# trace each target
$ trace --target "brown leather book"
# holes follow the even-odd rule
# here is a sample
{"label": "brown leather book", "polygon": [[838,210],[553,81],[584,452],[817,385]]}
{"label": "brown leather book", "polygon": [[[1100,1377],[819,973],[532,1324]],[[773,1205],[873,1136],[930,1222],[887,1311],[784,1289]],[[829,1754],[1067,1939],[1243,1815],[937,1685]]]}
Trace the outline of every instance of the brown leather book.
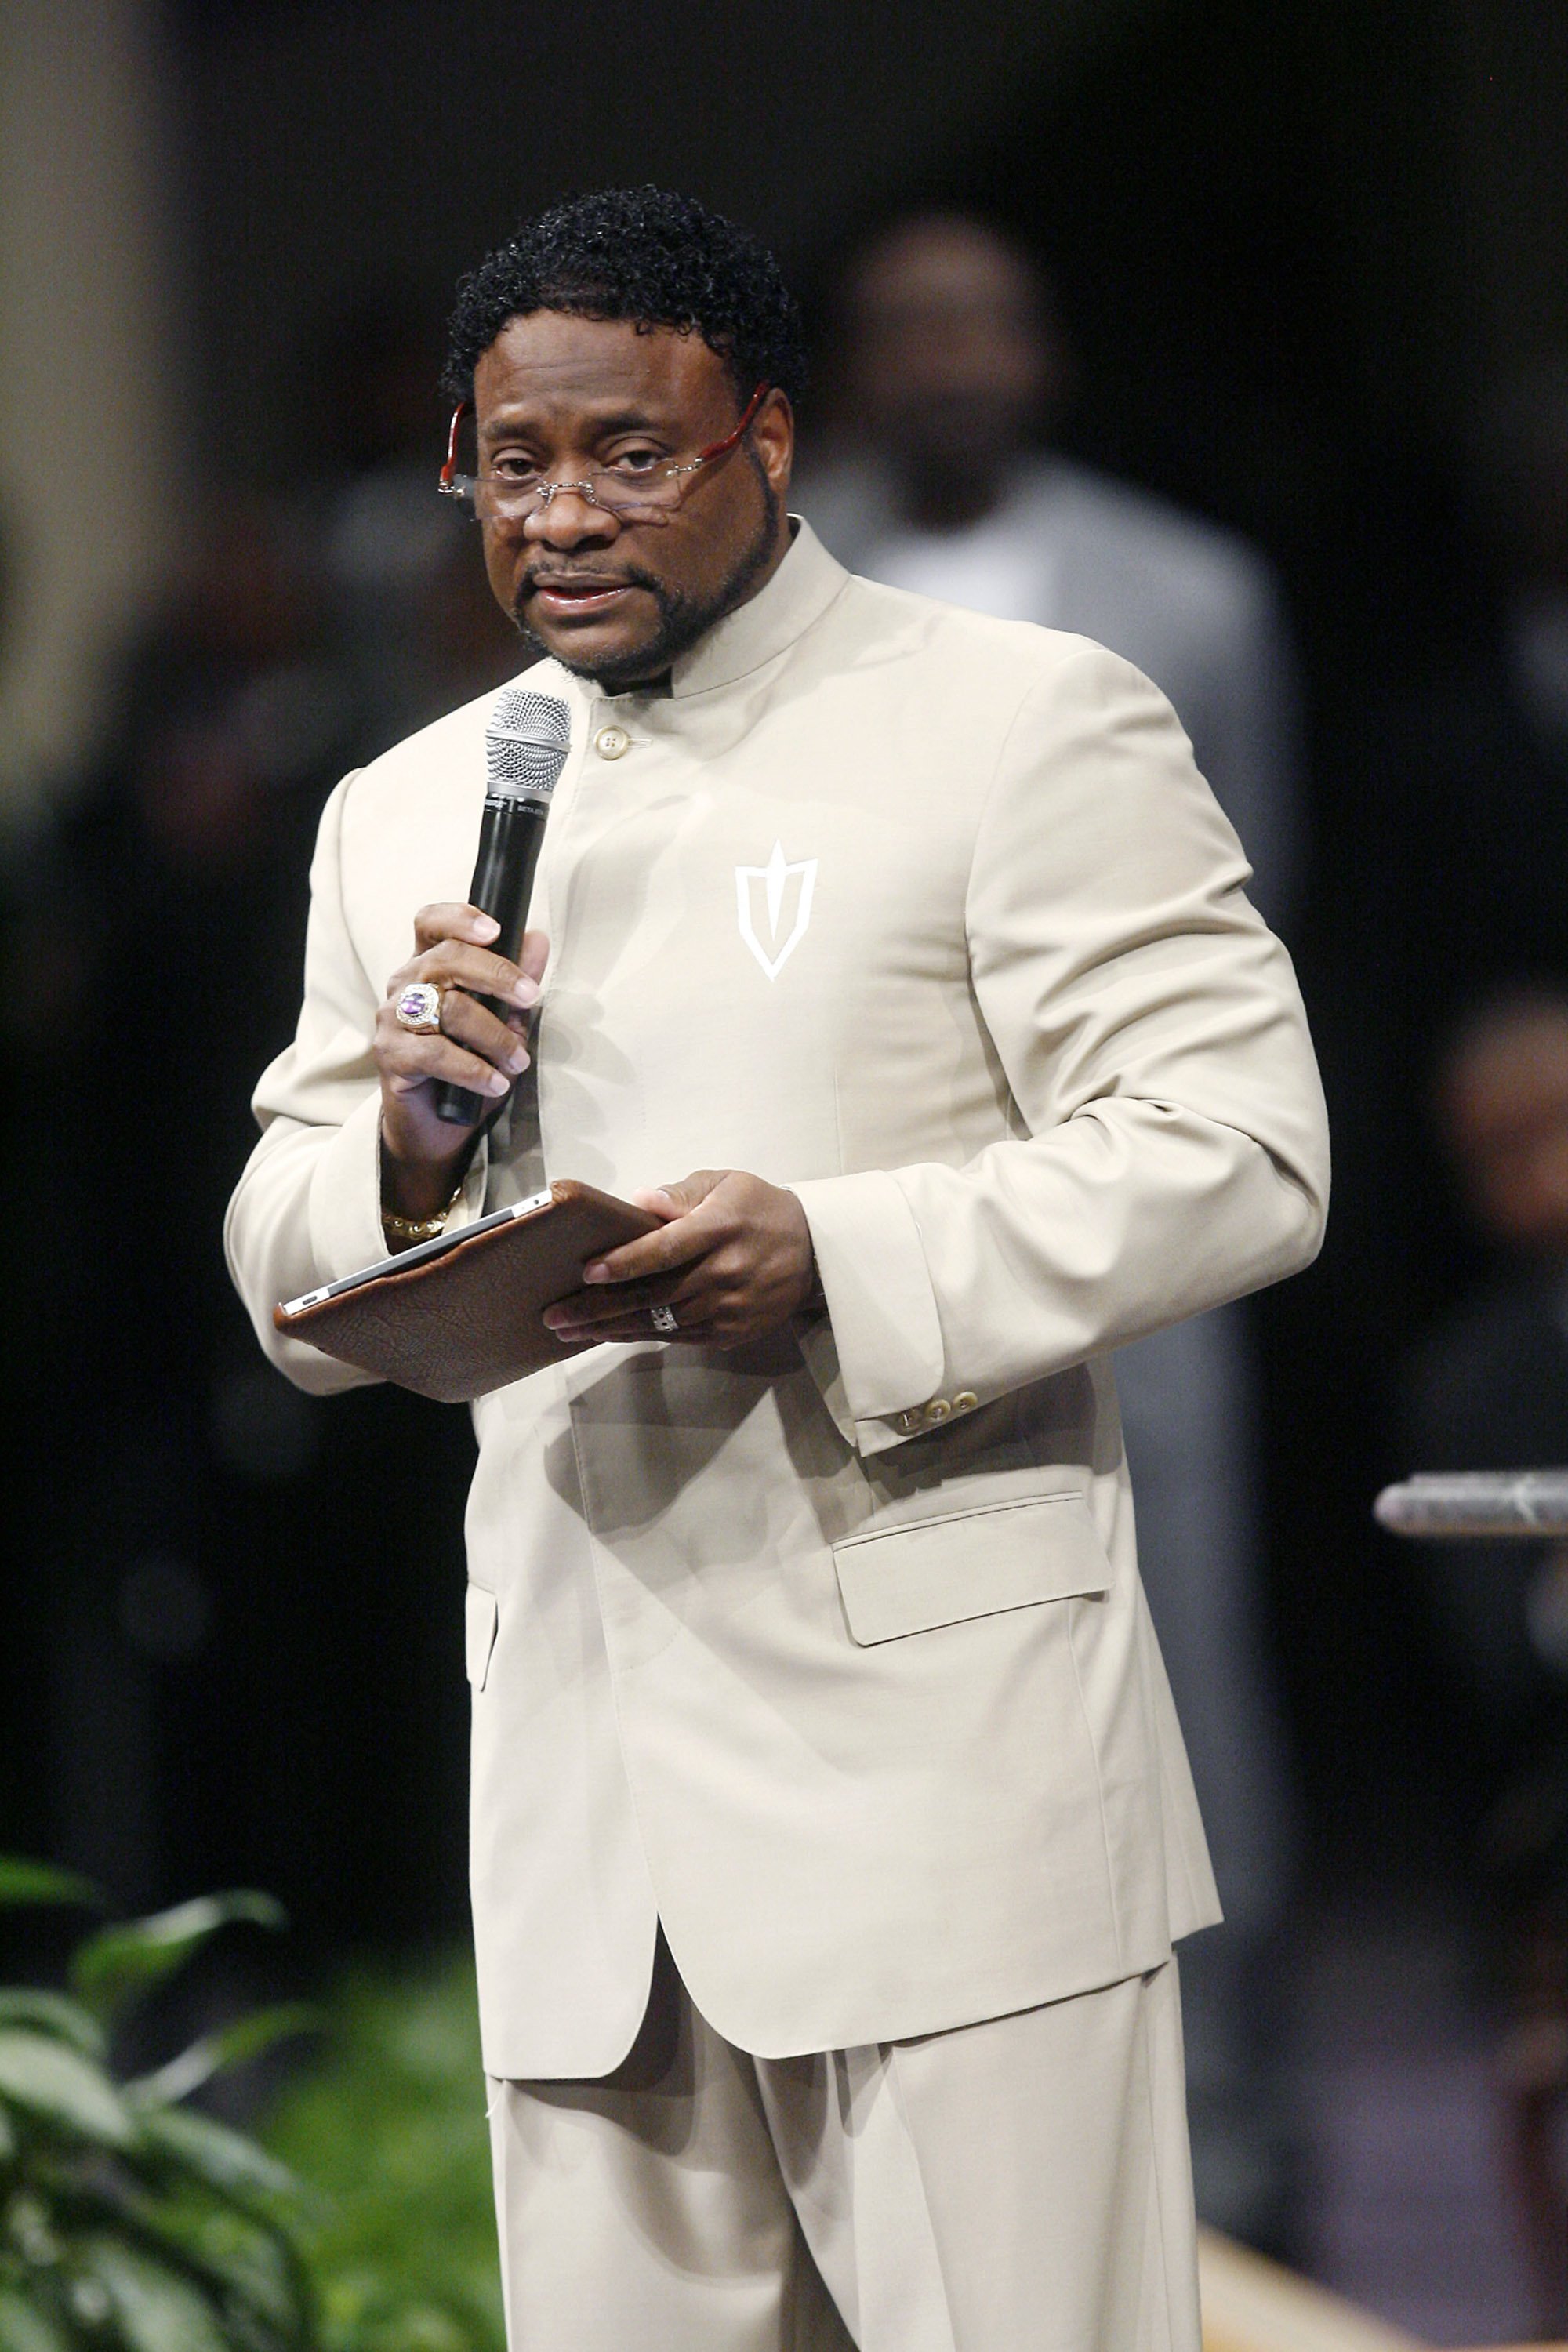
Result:
{"label": "brown leather book", "polygon": [[596,1255],[658,1229],[659,1219],[574,1179],[559,1181],[539,1194],[274,1308],[276,1328],[349,1364],[439,1402],[469,1402],[583,1349],[563,1347],[542,1321],[543,1310],[581,1287],[583,1265]]}

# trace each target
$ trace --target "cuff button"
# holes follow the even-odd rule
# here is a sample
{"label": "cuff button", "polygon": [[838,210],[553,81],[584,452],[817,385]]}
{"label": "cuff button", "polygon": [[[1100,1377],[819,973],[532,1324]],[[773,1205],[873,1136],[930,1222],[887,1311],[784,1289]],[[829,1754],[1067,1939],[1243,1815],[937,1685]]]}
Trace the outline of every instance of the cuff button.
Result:
{"label": "cuff button", "polygon": [[953,1408],[946,1399],[938,1398],[931,1401],[924,1410],[923,1419],[927,1425],[938,1425],[950,1417]]}
{"label": "cuff button", "polygon": [[952,1409],[955,1413],[967,1412],[975,1409],[978,1403],[978,1398],[974,1392],[962,1391],[955,1395],[952,1401]]}

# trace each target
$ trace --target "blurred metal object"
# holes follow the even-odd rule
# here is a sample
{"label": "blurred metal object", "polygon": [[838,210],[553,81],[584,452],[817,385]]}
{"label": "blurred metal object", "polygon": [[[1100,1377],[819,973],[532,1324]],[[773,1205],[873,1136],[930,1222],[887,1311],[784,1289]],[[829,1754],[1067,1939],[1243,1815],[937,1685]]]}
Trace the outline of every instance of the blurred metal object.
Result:
{"label": "blurred metal object", "polygon": [[1429,1538],[1544,1538],[1568,1537],[1568,1469],[1509,1472],[1462,1472],[1423,1475],[1387,1487],[1375,1499],[1374,1516],[1380,1525],[1400,1536]]}

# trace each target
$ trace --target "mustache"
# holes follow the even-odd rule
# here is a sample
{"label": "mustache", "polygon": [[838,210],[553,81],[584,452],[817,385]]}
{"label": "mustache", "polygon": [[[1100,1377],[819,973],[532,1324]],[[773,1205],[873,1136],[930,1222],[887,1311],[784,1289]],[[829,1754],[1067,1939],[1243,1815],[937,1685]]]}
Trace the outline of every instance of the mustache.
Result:
{"label": "mustache", "polygon": [[663,586],[656,576],[637,566],[611,573],[585,567],[581,570],[557,564],[540,563],[523,574],[515,595],[519,604],[548,580],[550,586],[640,587],[658,594]]}

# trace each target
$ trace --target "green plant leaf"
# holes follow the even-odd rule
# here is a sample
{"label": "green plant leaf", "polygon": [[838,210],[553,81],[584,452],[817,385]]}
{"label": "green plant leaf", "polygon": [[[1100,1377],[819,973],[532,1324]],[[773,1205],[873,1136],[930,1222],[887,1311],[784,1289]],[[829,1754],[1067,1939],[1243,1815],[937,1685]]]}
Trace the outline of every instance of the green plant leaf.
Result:
{"label": "green plant leaf", "polygon": [[206,2219],[195,2256],[223,2281],[226,2307],[251,2314],[263,2328],[289,2345],[313,2345],[316,2334],[315,2293],[299,2250],[286,2231],[255,2225],[246,2229],[231,2212]]}
{"label": "green plant leaf", "polygon": [[78,1874],[16,1856],[0,1853],[0,1908],[44,1905],[68,1905],[100,1910],[105,1907],[103,1895],[91,1883]]}
{"label": "green plant leaf", "polygon": [[300,2183],[283,2164],[243,2135],[209,2116],[184,2108],[156,2107],[144,2112],[141,2119],[144,2144],[186,2177],[228,2199],[271,2199],[299,2196]]}
{"label": "green plant leaf", "polygon": [[201,2039],[157,2071],[126,2084],[126,2096],[141,2107],[161,2106],[183,2100],[221,2071],[256,2057],[283,2038],[321,2030],[325,2016],[319,2008],[304,2003],[290,2003],[254,2011]]}
{"label": "green plant leaf", "polygon": [[292,2345],[310,2336],[313,2297],[310,2280],[290,2232],[276,2220],[237,2209],[232,2202],[213,2207],[177,2193],[172,2197],[138,2196],[129,2200],[99,2200],[98,2219],[109,2229],[177,2268],[212,2295],[238,2345]]}
{"label": "green plant leaf", "polygon": [[0,2245],[8,2255],[13,2252],[32,2270],[46,2270],[58,2261],[60,2248],[47,2198],[47,2181],[31,2181],[11,2197],[7,2206],[0,2210],[0,2221],[3,2225]]}
{"label": "green plant leaf", "polygon": [[0,2352],[74,2352],[71,2337],[52,2313],[42,2307],[37,2300],[13,2289],[0,2286]]}
{"label": "green plant leaf", "polygon": [[192,2282],[145,2251],[100,2231],[79,2241],[75,2251],[81,2273],[100,2285],[105,2293],[120,2333],[132,2352],[233,2352],[212,2304]]}
{"label": "green plant leaf", "polygon": [[0,2029],[0,2100],[43,2123],[48,2129],[108,2148],[124,2150],[135,2145],[138,2128],[113,2083],[100,2065],[53,2037],[17,2027]]}
{"label": "green plant leaf", "polygon": [[297,2252],[284,2234],[226,2211],[181,2222],[189,2257],[219,2284],[229,2307],[244,2306],[270,2329],[289,2339],[310,2335],[310,2288]]}
{"label": "green plant leaf", "polygon": [[16,2024],[30,2027],[69,2043],[87,2056],[101,2060],[105,2053],[106,2039],[99,2021],[79,2004],[61,1994],[43,1988],[0,1986],[0,2028]]}
{"label": "green plant leaf", "polygon": [[130,2162],[63,2171],[53,2185],[49,2262],[63,2266],[70,2303],[92,2328],[91,2302],[101,2305],[100,2325],[111,2316],[106,2291],[93,2277],[70,2275],[77,2252],[89,2237],[128,2247],[195,2286],[218,2314],[232,2352],[301,2352],[311,2334],[313,2291],[289,2230],[275,2217],[212,2200],[210,2193],[173,2174],[154,2188],[138,2177],[145,2164],[140,2155]]}
{"label": "green plant leaf", "polygon": [[259,1893],[242,1891],[189,1901],[159,1915],[103,1928],[78,1948],[70,1965],[70,1984],[80,1999],[100,2017],[111,2019],[183,1966],[225,1924],[242,1919],[277,1929],[286,1925],[286,1914],[274,1899]]}

